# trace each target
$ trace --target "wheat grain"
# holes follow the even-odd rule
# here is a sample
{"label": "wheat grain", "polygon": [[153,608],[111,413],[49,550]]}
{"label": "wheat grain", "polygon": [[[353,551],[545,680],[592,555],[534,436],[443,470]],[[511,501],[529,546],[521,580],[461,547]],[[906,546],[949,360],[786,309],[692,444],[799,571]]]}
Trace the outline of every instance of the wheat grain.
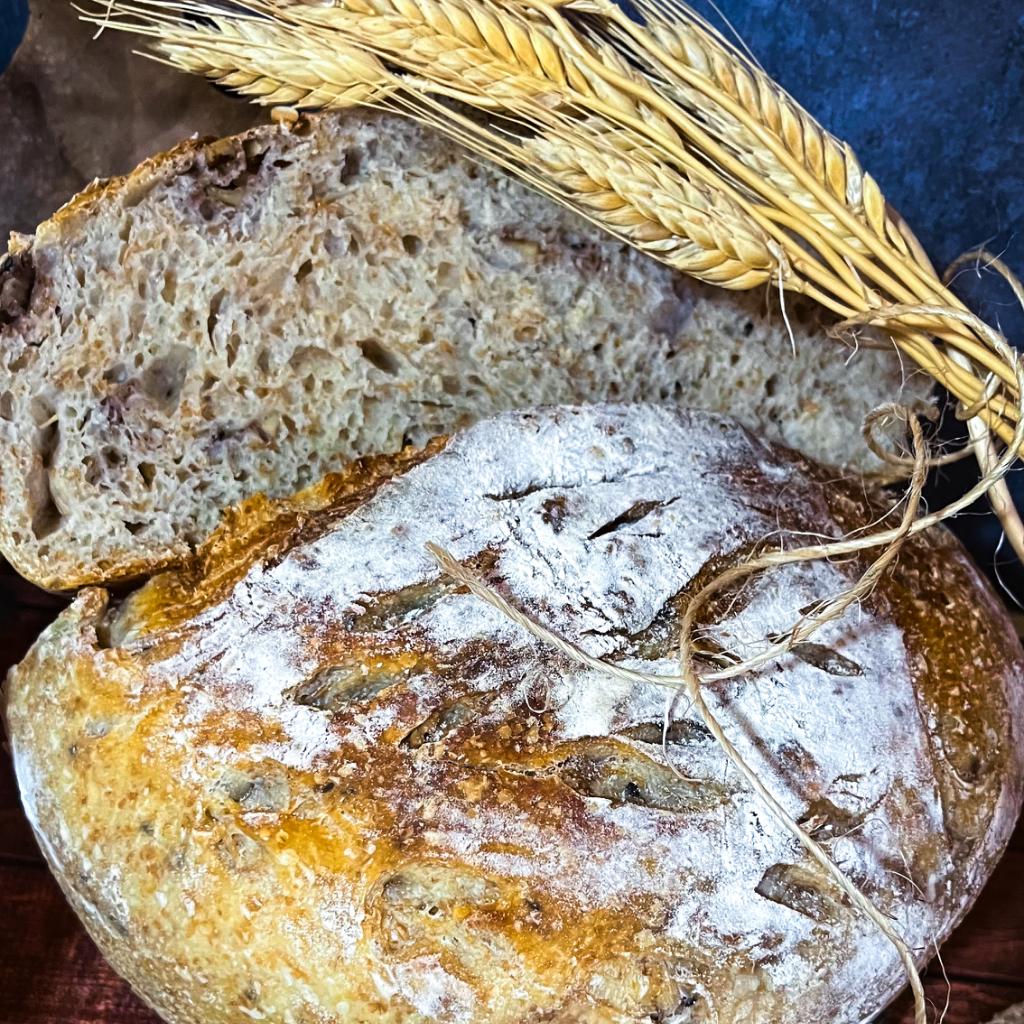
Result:
{"label": "wheat grain", "polygon": [[[430,89],[444,88],[449,95],[478,107],[522,110],[526,108],[578,108],[631,118],[653,138],[679,145],[679,135],[669,120],[641,101],[610,84],[593,66],[562,46],[551,26],[512,4],[497,5],[484,0],[337,0],[329,7],[298,5],[287,8],[289,17],[337,31],[406,72],[419,76]],[[597,63],[641,86],[644,78],[612,48],[598,40],[587,51]],[[249,6],[263,6],[267,0],[251,0]]]}

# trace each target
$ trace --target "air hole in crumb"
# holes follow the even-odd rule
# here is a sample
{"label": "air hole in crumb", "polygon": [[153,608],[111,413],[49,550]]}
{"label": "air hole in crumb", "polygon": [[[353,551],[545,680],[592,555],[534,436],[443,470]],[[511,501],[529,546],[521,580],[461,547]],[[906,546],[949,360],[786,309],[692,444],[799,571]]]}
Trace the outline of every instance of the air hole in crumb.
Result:
{"label": "air hole in crumb", "polygon": [[53,534],[61,524],[62,514],[57,506],[52,493],[50,479],[50,471],[60,438],[60,427],[56,418],[52,416],[51,421],[41,426],[36,441],[37,455],[27,481],[27,486],[30,506],[32,510],[31,529],[36,539],[40,541]]}
{"label": "air hole in crumb", "polygon": [[127,461],[126,455],[118,449],[108,445],[101,449],[100,454],[106,466],[114,469],[119,468],[125,465]]}
{"label": "air hole in crumb", "polygon": [[258,369],[264,374],[268,374],[270,371],[270,354],[268,348],[262,348],[259,353],[256,361]]}
{"label": "air hole in crumb", "polygon": [[361,172],[362,154],[357,148],[350,148],[345,151],[340,174],[341,183],[345,185],[351,184]]}
{"label": "air hole in crumb", "polygon": [[133,225],[133,221],[131,217],[127,217],[122,220],[119,231],[119,239],[125,243],[129,240]]}
{"label": "air hole in crumb", "polygon": [[215,331],[219,318],[221,309],[225,296],[225,291],[221,288],[211,297],[208,310],[208,314],[206,326],[207,334],[211,345],[215,345]]}
{"label": "air hole in crumb", "polygon": [[10,391],[5,391],[0,396],[0,418],[9,421],[13,419],[14,406],[13,397]]}
{"label": "air hole in crumb", "polygon": [[361,244],[358,235],[354,232],[351,233],[348,245],[348,253],[353,256],[358,256],[361,251]]}
{"label": "air hole in crumb", "polygon": [[181,345],[172,348],[165,354],[153,360],[142,374],[142,389],[145,394],[169,412],[177,408],[189,369],[194,359],[193,351]]}
{"label": "air hole in crumb", "polygon": [[402,236],[402,245],[406,253],[411,256],[416,256],[422,251],[422,240],[417,236],[413,234],[407,234]]}
{"label": "air hole in crumb", "polygon": [[215,210],[214,205],[210,199],[204,199],[200,204],[198,209],[200,215],[205,221],[209,222],[213,220],[215,215]]}
{"label": "air hole in crumb", "polygon": [[34,351],[34,347],[27,346],[21,354],[9,361],[8,368],[11,373],[17,373],[24,369],[29,363],[31,355]]}
{"label": "air hole in crumb", "polygon": [[295,274],[295,279],[297,283],[301,283],[312,272],[313,266],[311,259],[306,259],[299,267]]}
{"label": "air hole in crumb", "polygon": [[[49,400],[40,396],[36,396],[31,399],[29,408],[33,423],[44,430],[55,423],[56,410]],[[41,433],[36,445],[44,454],[48,454],[48,447],[44,442],[44,438]]]}
{"label": "air hole in crumb", "polygon": [[742,328],[742,332],[745,337],[750,337],[754,329],[754,325],[752,321],[747,321]]}
{"label": "air hole in crumb", "polygon": [[143,461],[138,464],[138,470],[147,488],[151,486],[155,478],[156,473],[156,469],[153,463]]}
{"label": "air hole in crumb", "polygon": [[232,332],[228,339],[225,353],[226,363],[227,367],[232,367],[237,359],[238,354],[241,343],[241,338],[236,332]]}
{"label": "air hole in crumb", "polygon": [[451,287],[458,283],[457,274],[456,269],[452,263],[443,260],[438,266],[436,274],[436,281],[439,286],[444,287]]}
{"label": "air hole in crumb", "polygon": [[145,523],[134,521],[128,521],[124,523],[127,530],[132,536],[137,536],[145,527]]}
{"label": "air hole in crumb", "polygon": [[375,339],[365,339],[357,343],[364,357],[373,365],[383,372],[394,376],[399,370],[399,363],[397,359],[388,349]]}
{"label": "air hole in crumb", "polygon": [[164,301],[169,304],[175,303],[177,289],[177,276],[174,270],[166,270],[164,276],[164,280],[161,295]]}
{"label": "air hole in crumb", "polygon": [[419,343],[424,344],[430,343],[434,341],[434,334],[432,330],[428,328],[424,328],[419,331],[418,339]]}
{"label": "air hole in crumb", "polygon": [[767,378],[764,385],[764,392],[767,397],[773,397],[776,395],[777,385],[777,376],[773,374]]}
{"label": "air hole in crumb", "polygon": [[734,352],[730,354],[729,360],[730,366],[736,366],[740,362],[741,356],[739,352]]}

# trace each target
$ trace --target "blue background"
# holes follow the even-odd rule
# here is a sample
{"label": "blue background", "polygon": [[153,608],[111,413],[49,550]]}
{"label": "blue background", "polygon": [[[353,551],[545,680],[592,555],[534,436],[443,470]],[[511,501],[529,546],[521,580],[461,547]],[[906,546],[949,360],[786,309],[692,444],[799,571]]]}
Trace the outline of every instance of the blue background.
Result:
{"label": "blue background", "polygon": [[[892,202],[906,217],[939,267],[963,251],[985,242],[1019,270],[1024,269],[1024,240],[1013,225],[1024,225],[1024,0],[749,0],[719,0],[720,8],[758,56],[767,70],[837,135],[850,141]],[[996,322],[1018,343],[1024,338],[1024,321],[1006,287],[992,278],[978,283],[963,279],[978,312]],[[963,516],[955,526],[982,563],[990,568],[999,531],[991,516]],[[27,21],[25,0],[0,0],[0,69],[5,65]],[[930,498],[935,503],[970,486],[972,469],[968,461],[942,472],[933,483]],[[1009,566],[1002,573],[1015,592],[1024,598],[1024,570]],[[1012,486],[1024,508],[1024,481],[1017,475]],[[947,422],[946,433],[954,435],[958,425]]]}

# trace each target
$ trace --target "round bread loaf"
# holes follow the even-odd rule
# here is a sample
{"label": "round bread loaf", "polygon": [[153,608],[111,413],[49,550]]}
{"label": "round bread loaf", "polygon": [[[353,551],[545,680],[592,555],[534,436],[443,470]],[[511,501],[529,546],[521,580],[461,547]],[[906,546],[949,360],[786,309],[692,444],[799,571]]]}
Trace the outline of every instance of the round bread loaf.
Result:
{"label": "round bread loaf", "polygon": [[[905,983],[895,949],[848,904],[749,790],[691,710],[665,690],[583,670],[441,575],[423,545],[439,542],[522,609],[596,655],[637,668],[672,674],[676,621],[689,596],[716,572],[762,544],[839,536],[876,518],[879,501],[784,449],[762,444],[728,418],[642,406],[595,406],[503,415],[422,450],[360,462],[289,501],[245,503],[183,570],[156,578],[119,603],[101,589],[84,591],[8,678],[6,716],[24,802],[51,867],[103,952],[157,1011],[174,1024],[412,1024],[697,1022],[783,1024],[859,1021],[878,1011]],[[709,702],[745,758],[925,960],[965,911],[998,858],[1021,803],[1022,650],[999,603],[953,538],[939,529],[907,545],[895,569],[859,607],[786,658],[747,678],[708,687]],[[811,603],[845,588],[864,563],[796,565],[753,580],[707,609],[699,646],[708,664],[751,653]]]}

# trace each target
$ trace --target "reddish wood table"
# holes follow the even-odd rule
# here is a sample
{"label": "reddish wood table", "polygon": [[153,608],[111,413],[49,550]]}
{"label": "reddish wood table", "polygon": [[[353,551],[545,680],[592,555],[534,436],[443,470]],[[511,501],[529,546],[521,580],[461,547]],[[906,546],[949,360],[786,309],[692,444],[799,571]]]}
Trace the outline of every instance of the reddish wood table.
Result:
{"label": "reddish wood table", "polygon": [[[7,754],[0,759],[0,1024],[160,1024],[157,1019],[107,967],[78,924],[43,864],[19,805]],[[1001,1009],[1024,999],[1024,823],[978,904],[942,951],[950,987],[935,964],[927,971],[926,986],[930,1000],[940,1009],[950,995],[946,1024],[981,1024]],[[21,657],[39,631],[54,617],[63,602],[28,586],[5,566],[0,569],[0,667],[2,671]],[[905,998],[884,1016],[885,1024],[912,1024],[912,1004]]]}

